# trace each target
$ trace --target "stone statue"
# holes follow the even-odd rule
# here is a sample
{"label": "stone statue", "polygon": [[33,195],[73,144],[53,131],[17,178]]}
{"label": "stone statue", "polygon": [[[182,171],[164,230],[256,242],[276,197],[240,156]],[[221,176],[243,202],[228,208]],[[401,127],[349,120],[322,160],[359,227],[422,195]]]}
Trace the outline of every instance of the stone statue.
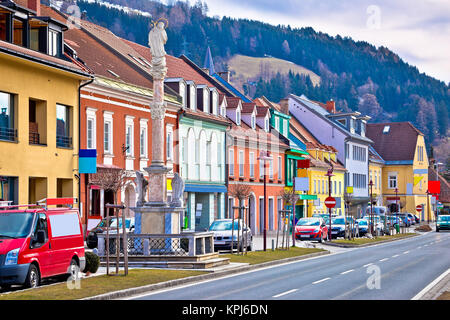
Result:
{"label": "stone statue", "polygon": [[136,171],[136,176],[135,180],[134,180],[137,186],[138,195],[138,199],[136,205],[138,207],[143,206],[145,202],[145,196],[147,189],[148,185],[148,181],[146,180],[144,176],[140,171]]}
{"label": "stone statue", "polygon": [[178,173],[174,173],[174,177],[172,180],[172,197],[171,206],[180,207],[182,206],[182,199],[185,187],[185,185],[184,180],[180,177]]}
{"label": "stone statue", "polygon": [[158,21],[150,31],[148,36],[149,40],[149,44],[152,56],[152,76],[158,79],[162,79],[165,77],[167,70],[165,57],[166,53],[164,46],[168,39],[167,34],[165,30],[165,25],[163,21]]}

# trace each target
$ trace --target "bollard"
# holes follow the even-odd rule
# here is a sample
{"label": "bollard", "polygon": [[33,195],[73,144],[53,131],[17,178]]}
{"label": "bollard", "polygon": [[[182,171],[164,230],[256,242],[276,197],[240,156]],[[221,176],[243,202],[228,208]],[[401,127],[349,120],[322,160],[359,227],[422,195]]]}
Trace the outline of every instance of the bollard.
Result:
{"label": "bollard", "polygon": [[275,243],[274,244],[274,239],[272,239],[272,251],[274,251],[274,247]]}

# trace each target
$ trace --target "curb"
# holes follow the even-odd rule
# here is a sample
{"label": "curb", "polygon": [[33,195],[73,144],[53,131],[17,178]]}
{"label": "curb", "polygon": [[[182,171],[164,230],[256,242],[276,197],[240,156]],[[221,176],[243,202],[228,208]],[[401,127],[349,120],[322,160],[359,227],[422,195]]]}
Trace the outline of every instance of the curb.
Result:
{"label": "curb", "polygon": [[422,234],[413,234],[415,235],[410,235],[402,237],[395,239],[391,239],[373,242],[372,243],[360,244],[361,245],[355,244],[350,244],[330,243],[325,243],[322,245],[329,246],[345,248],[359,248],[364,247],[381,244],[384,243],[397,241],[421,235]]}
{"label": "curb", "polygon": [[415,296],[410,300],[436,300],[440,295],[445,288],[450,282],[450,269],[447,269],[444,273],[439,276],[420,292]]}
{"label": "curb", "polygon": [[174,287],[179,285],[186,284],[223,277],[224,276],[236,274],[243,272],[286,263],[295,261],[299,261],[310,258],[330,254],[329,250],[320,252],[313,253],[300,256],[271,261],[253,265],[244,266],[228,270],[214,272],[204,275],[194,276],[178,279],[168,281],[139,287],[126,289],[118,291],[103,294],[91,297],[84,298],[79,300],[110,300],[123,298],[153,291],[161,289]]}

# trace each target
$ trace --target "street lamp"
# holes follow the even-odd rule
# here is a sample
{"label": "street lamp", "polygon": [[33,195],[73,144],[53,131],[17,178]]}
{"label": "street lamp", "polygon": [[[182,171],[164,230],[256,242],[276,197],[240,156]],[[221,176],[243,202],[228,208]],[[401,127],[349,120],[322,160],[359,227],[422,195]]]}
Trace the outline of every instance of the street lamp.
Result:
{"label": "street lamp", "polygon": [[[326,176],[328,177],[328,191],[329,195],[327,196],[331,197],[331,177],[335,175],[331,174],[333,173],[333,166],[330,167],[325,175]],[[329,212],[329,231],[328,233],[329,237],[329,241],[333,240],[332,239],[331,226],[331,219],[332,221],[331,212],[332,208],[328,208]]]}
{"label": "street lamp", "polygon": [[396,213],[398,224],[398,229],[400,232],[400,225],[399,210],[400,212],[398,205],[398,188],[395,188],[395,192],[396,196],[395,198],[396,204]]}
{"label": "street lamp", "polygon": [[373,226],[374,222],[373,211],[373,191],[372,193],[373,181],[371,180],[369,181],[370,193],[370,207],[371,207],[370,211],[371,219],[370,217],[371,223],[371,233],[373,236]]}
{"label": "street lamp", "polygon": [[[443,163],[439,162],[435,164],[436,170],[436,181],[439,181],[439,176],[438,169],[439,165],[443,165]],[[436,196],[436,205],[435,203],[436,208],[436,212],[435,217],[437,221],[438,213],[438,199]]]}
{"label": "street lamp", "polygon": [[266,225],[267,205],[267,197],[266,176],[266,162],[267,160],[271,160],[272,158],[269,151],[261,151],[258,160],[263,161],[264,165],[263,164],[264,170],[264,201],[263,230],[263,250],[266,251],[267,233]]}

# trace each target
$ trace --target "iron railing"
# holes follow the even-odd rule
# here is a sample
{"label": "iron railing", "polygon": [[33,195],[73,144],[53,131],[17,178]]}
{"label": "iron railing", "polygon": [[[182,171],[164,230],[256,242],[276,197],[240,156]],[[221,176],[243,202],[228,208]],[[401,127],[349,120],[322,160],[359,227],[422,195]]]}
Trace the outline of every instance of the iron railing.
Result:
{"label": "iron railing", "polygon": [[0,127],[0,140],[12,141],[16,141],[17,139],[17,130],[12,128],[4,127]]}
{"label": "iron railing", "polygon": [[71,137],[65,136],[57,135],[56,140],[57,147],[68,148],[72,147],[72,139]]}
{"label": "iron railing", "polygon": [[[142,234],[126,233],[128,257],[139,256],[143,257],[160,256],[194,256],[208,254],[214,252],[214,233],[210,232],[202,232],[198,233],[164,234]],[[117,234],[109,234],[109,240],[107,240],[106,233],[98,234],[98,254],[102,257],[107,255],[106,249],[108,241],[109,255],[117,255]],[[123,233],[120,234],[120,255],[123,255]]]}

